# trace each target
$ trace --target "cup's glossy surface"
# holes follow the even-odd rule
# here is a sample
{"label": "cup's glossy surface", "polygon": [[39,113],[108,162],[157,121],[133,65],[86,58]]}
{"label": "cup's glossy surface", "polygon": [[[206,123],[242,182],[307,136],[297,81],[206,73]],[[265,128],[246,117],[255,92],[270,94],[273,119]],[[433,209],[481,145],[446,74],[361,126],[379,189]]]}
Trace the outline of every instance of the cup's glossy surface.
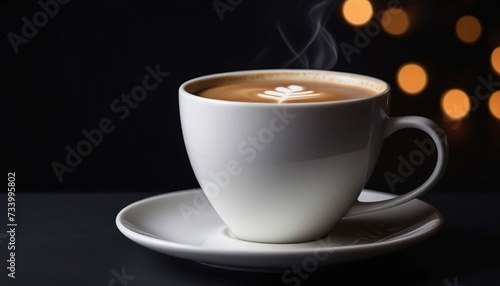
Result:
{"label": "cup's glossy surface", "polygon": [[[436,130],[440,129],[431,121],[420,117],[388,118],[390,88],[386,83],[377,79],[360,75],[326,71],[302,70],[260,70],[228,73],[206,76],[186,82],[179,88],[179,103],[182,128],[185,144],[192,167],[199,183],[210,202],[225,223],[239,239],[271,243],[290,243],[314,240],[326,235],[343,216],[350,215],[387,208],[410,200],[426,192],[437,182],[446,165],[447,151],[446,143]],[[370,176],[378,158],[383,139],[396,130],[407,127],[418,128],[428,133],[437,146],[438,162],[433,174],[422,186],[403,196],[385,202],[360,204],[356,200]],[[305,78],[323,78],[347,85],[361,86],[377,90],[377,94],[367,98],[333,102],[276,104],[223,101],[199,97],[191,92],[205,85],[210,85],[213,80],[231,80],[232,76],[262,76],[267,74],[273,76],[277,74]]]}

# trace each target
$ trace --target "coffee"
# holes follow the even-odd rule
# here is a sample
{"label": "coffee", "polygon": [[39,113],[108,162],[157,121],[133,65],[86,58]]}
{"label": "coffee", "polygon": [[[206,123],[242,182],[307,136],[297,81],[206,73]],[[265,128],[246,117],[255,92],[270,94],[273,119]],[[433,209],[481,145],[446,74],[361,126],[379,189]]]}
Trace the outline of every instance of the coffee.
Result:
{"label": "coffee", "polygon": [[202,97],[229,101],[250,102],[277,103],[295,103],[336,101],[356,99],[369,97],[378,93],[374,90],[354,85],[348,85],[323,81],[301,80],[281,80],[261,79],[263,80],[246,81],[222,82],[209,87],[198,90],[194,93]]}

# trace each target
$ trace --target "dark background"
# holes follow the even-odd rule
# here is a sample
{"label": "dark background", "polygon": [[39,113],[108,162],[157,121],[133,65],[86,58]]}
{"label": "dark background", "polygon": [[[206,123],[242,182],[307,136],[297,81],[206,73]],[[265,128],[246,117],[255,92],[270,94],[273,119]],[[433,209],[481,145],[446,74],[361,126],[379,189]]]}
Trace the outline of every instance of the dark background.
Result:
{"label": "dark background", "polygon": [[[308,51],[309,66],[297,61],[286,64],[293,56],[278,34],[277,26],[280,22],[293,43],[300,47],[309,37],[310,29],[303,27],[311,1],[232,1],[235,5],[220,18],[211,1],[73,1],[58,5],[58,11],[25,43],[19,44],[17,54],[6,36],[10,32],[22,36],[23,16],[31,21],[41,7],[34,1],[8,1],[4,3],[7,21],[4,35],[3,116],[3,151],[5,172],[16,172],[18,189],[36,191],[117,191],[174,191],[198,186],[190,167],[183,143],[179,121],[177,91],[181,83],[196,76],[225,71],[268,68],[326,68],[313,65],[316,50]],[[478,107],[460,122],[446,120],[439,106],[442,93],[449,88],[461,88],[473,97],[480,75],[500,82],[500,77],[492,69],[489,62],[491,51],[500,44],[500,25],[497,6],[491,1],[401,1],[401,6],[411,16],[412,26],[404,36],[395,37],[381,31],[348,62],[339,49],[337,64],[331,69],[371,75],[389,82],[393,88],[391,115],[418,115],[430,118],[442,126],[449,138],[450,160],[446,173],[435,192],[495,192],[500,159],[499,139],[500,121],[489,114],[486,100],[480,101]],[[406,157],[415,149],[414,140],[426,138],[419,132],[405,129],[387,139],[379,163],[367,188],[390,191],[383,172],[397,172],[399,155]],[[104,140],[59,180],[52,167],[55,161],[65,165],[68,145],[74,149],[85,138],[81,131],[97,128],[102,118],[109,118],[116,128],[110,133],[102,135]],[[148,65],[154,69],[157,65],[169,76],[122,120],[110,108],[112,102],[142,83]],[[419,96],[406,96],[397,86],[395,74],[401,64],[415,60],[427,68],[430,82]],[[457,39],[454,30],[456,20],[466,14],[475,15],[483,25],[482,37],[474,44],[464,44]],[[325,15],[326,28],[334,37],[337,45],[343,42],[352,44],[357,31],[344,20],[338,5],[329,16]],[[430,156],[408,179],[396,185],[395,193],[403,193],[419,183],[430,171],[436,156]],[[387,6],[388,1],[372,1],[376,13]]]}
{"label": "dark background", "polygon": [[[293,60],[293,52],[301,49],[311,36],[310,10],[315,4],[325,10],[319,23],[326,26],[318,39],[327,39],[325,31],[332,33],[338,47],[342,43],[353,45],[359,30],[346,23],[335,1],[278,0],[274,1],[220,0],[235,5],[220,18],[213,6],[214,1],[91,1],[71,0],[57,5],[58,9],[15,50],[9,40],[11,33],[23,36],[24,17],[30,22],[43,10],[36,1],[8,0],[2,2],[0,13],[3,24],[2,65],[2,161],[4,172],[16,172],[16,235],[17,279],[8,278],[4,267],[0,284],[15,285],[112,285],[114,272],[124,270],[135,278],[129,285],[277,285],[283,283],[282,274],[245,273],[218,269],[148,250],[124,237],[113,224],[116,214],[127,205],[155,194],[197,187],[183,144],[178,113],[177,89],[183,82],[196,76],[225,71],[270,68],[312,68],[354,72],[381,78],[392,85],[391,116],[416,115],[428,117],[443,127],[449,139],[450,157],[447,171],[438,185],[422,199],[438,209],[444,216],[444,226],[436,235],[417,245],[392,254],[317,270],[302,285],[499,285],[498,175],[500,170],[500,121],[489,114],[486,100],[481,100],[465,119],[457,121],[446,120],[440,107],[440,97],[449,88],[461,88],[474,99],[480,76],[500,84],[500,77],[490,66],[490,53],[500,45],[499,8],[495,1],[455,0],[371,1],[376,12],[386,9],[389,2],[401,7],[411,16],[411,28],[405,35],[396,38],[380,30],[348,61],[339,49],[335,55],[325,42],[313,45],[297,60]],[[425,156],[425,162],[392,191],[383,174],[387,172],[398,174],[399,158],[406,158],[417,149],[414,140],[424,140],[426,135],[414,130],[403,130],[387,138],[377,167],[366,188],[402,194],[419,184],[430,173],[436,155]],[[87,139],[81,132],[95,129],[103,119],[109,119],[114,127],[90,153],[58,179],[52,166],[55,162],[66,164],[67,148],[75,149]],[[142,84],[148,66],[170,74],[126,115],[111,110],[112,103]],[[397,86],[396,73],[402,64],[414,61],[422,64],[428,72],[429,82],[425,90],[417,96],[408,96]],[[481,22],[483,30],[477,43],[465,44],[458,40],[454,31],[456,20],[465,15],[475,15]],[[6,219],[0,229],[0,260],[8,259]],[[7,214],[7,196],[0,203],[0,216]],[[293,49],[288,46],[279,32],[278,25]]]}

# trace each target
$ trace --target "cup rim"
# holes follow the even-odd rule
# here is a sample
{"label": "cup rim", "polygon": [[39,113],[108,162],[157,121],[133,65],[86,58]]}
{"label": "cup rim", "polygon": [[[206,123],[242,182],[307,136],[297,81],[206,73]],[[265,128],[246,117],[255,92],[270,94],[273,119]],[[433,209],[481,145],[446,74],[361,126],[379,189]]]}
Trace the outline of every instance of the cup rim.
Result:
{"label": "cup rim", "polygon": [[[258,69],[254,70],[243,70],[215,73],[196,77],[182,83],[179,88],[179,97],[183,96],[201,102],[224,105],[253,106],[265,106],[269,107],[284,106],[288,107],[297,106],[328,105],[338,105],[364,101],[370,101],[390,93],[391,87],[386,81],[370,76],[362,74],[347,72],[325,70],[307,69]],[[376,94],[366,97],[333,101],[307,102],[284,102],[280,103],[266,102],[257,102],[235,101],[202,97],[190,92],[185,88],[198,82],[230,76],[232,77],[257,75],[260,74],[273,74],[271,73],[312,74],[325,74],[335,76],[339,78],[348,78],[367,81],[384,86],[380,91],[375,91]],[[351,83],[340,83],[343,84],[367,88],[366,86],[362,86]]]}

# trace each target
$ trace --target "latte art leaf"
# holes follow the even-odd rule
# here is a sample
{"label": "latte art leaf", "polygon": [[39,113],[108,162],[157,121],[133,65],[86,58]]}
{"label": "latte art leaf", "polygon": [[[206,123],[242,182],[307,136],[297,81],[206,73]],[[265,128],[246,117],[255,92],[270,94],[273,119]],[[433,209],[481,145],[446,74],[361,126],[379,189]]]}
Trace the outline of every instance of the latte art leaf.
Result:
{"label": "latte art leaf", "polygon": [[290,85],[287,87],[282,87],[280,86],[275,88],[275,90],[267,90],[262,94],[258,94],[258,96],[270,98],[277,99],[279,103],[280,103],[287,99],[297,98],[301,98],[320,95],[319,93],[315,93],[311,90],[305,91],[302,86],[294,85]]}

